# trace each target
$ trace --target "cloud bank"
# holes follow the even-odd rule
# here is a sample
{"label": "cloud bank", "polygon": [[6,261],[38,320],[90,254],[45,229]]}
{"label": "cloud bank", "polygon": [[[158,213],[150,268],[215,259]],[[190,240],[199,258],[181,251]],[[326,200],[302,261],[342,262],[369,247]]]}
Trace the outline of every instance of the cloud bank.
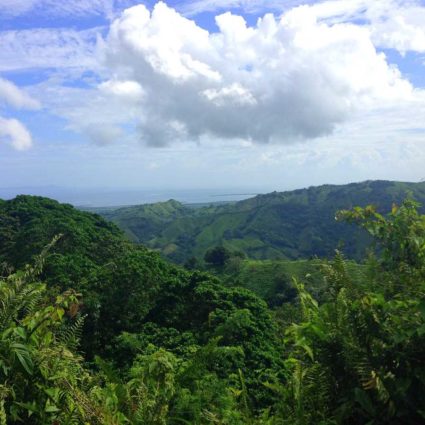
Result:
{"label": "cloud bank", "polygon": [[343,22],[327,22],[322,20],[323,10],[312,6],[299,6],[277,18],[270,13],[259,19],[256,27],[248,27],[244,19],[228,12],[215,17],[219,32],[210,33],[160,1],[151,12],[143,4],[124,10],[122,15],[112,23],[104,48],[105,64],[113,77],[101,87],[125,87],[126,97],[134,89],[134,96],[142,96],[137,124],[141,140],[150,145],[163,146],[174,141],[189,140],[198,141],[205,136],[226,139],[243,139],[258,143],[286,143],[328,135],[356,111],[412,97],[413,89],[396,68],[389,66],[384,55],[375,49],[370,28]]}

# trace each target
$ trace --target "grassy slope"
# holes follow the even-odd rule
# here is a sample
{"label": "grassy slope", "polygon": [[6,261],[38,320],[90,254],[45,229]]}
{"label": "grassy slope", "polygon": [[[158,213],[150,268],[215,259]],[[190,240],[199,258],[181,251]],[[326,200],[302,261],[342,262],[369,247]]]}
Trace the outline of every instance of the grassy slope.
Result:
{"label": "grassy slope", "polygon": [[[180,203],[171,199],[170,201],[144,205],[119,208],[118,210],[114,209],[94,209],[105,218],[114,222],[124,230],[131,240],[138,242],[142,242],[153,238],[163,230],[163,226],[173,221],[186,216],[191,213],[191,210]],[[143,239],[140,238],[140,235],[144,235]]]}
{"label": "grassy slope", "polygon": [[361,258],[369,241],[365,234],[350,225],[335,222],[335,214],[337,210],[374,203],[382,211],[389,210],[393,202],[400,203],[410,191],[419,202],[425,202],[425,183],[410,183],[379,181],[370,181],[361,183],[338,186],[328,185],[286,192],[274,192],[231,204],[213,206],[193,209],[174,201],[119,209],[105,212],[99,211],[104,217],[116,223],[133,239],[161,252],[175,261],[182,262],[192,256],[202,257],[208,248],[221,244],[231,249],[244,251],[251,259],[291,259],[308,258],[314,256],[324,257],[331,256],[335,248],[345,242],[343,250],[350,258]]}
{"label": "grassy slope", "polygon": [[[322,276],[321,269],[325,264],[324,260],[316,259],[310,260],[244,260],[239,262],[235,265],[230,264],[223,271],[218,273],[221,279],[231,286],[235,285],[244,287],[254,292],[273,306],[278,305],[295,297],[296,292],[293,283],[294,278],[299,282],[304,284],[315,297],[320,299],[326,286]],[[357,280],[361,274],[365,271],[365,266],[348,260],[346,264],[352,278]]]}

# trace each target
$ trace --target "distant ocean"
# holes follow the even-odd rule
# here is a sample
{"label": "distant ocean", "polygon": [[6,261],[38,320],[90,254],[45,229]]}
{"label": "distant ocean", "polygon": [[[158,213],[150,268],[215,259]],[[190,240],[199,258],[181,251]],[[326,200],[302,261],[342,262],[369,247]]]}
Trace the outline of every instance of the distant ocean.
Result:
{"label": "distant ocean", "polygon": [[80,207],[100,207],[133,205],[160,202],[172,199],[188,204],[226,202],[231,201],[237,201],[249,198],[261,193],[266,193],[267,189],[263,191],[244,189],[193,189],[183,190],[177,189],[173,190],[155,189],[109,189],[105,188],[99,189],[76,189],[53,187],[42,187],[38,188],[0,188],[0,199],[10,199],[19,194],[23,194],[43,196]]}

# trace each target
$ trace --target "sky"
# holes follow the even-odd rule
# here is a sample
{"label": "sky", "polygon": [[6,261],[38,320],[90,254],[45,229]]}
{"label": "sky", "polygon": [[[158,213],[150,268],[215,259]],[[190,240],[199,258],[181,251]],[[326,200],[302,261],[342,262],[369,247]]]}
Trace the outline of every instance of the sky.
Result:
{"label": "sky", "polygon": [[68,188],[163,189],[244,188],[257,191],[283,190],[327,183],[337,184],[372,179],[419,181],[425,177],[425,2],[412,0],[335,0],[320,1],[276,0],[185,0],[154,1],[122,0],[0,0],[0,187],[15,188],[55,186]]}

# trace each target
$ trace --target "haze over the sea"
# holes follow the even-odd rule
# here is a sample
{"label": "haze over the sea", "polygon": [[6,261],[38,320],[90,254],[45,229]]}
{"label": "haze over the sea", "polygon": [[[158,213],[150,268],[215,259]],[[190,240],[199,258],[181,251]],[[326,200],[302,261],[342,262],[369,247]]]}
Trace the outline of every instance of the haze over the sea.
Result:
{"label": "haze over the sea", "polygon": [[134,205],[167,201],[173,199],[186,204],[209,203],[237,201],[249,198],[261,193],[265,193],[270,190],[264,189],[229,188],[203,189],[118,189],[104,188],[92,189],[64,188],[51,186],[48,187],[0,188],[0,199],[10,199],[20,194],[27,194],[52,198],[62,202],[69,203],[75,206],[82,207],[108,207]]}

